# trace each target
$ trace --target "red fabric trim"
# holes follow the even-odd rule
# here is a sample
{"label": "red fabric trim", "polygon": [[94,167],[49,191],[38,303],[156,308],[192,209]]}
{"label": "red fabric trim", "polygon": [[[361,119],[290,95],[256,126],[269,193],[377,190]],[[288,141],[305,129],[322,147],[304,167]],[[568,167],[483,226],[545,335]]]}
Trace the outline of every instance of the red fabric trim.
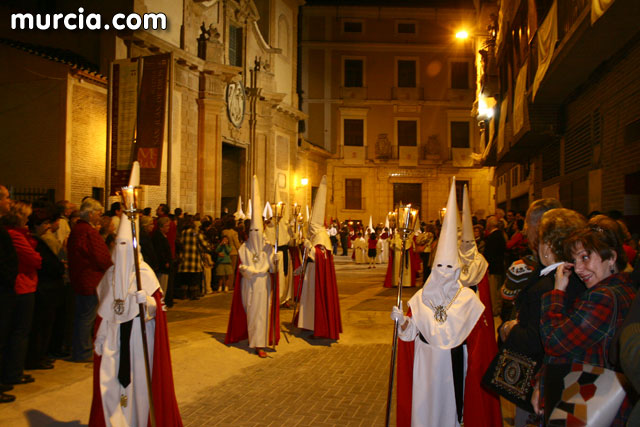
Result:
{"label": "red fabric trim", "polygon": [[[413,373],[415,344],[414,341],[406,342],[398,338],[397,351],[396,371],[397,381],[397,398],[396,421],[398,427],[411,427],[412,398],[412,393]],[[406,316],[411,316],[410,308]]]}
{"label": "red fabric trim", "polygon": [[464,402],[464,418],[465,426],[476,427],[497,427],[502,426],[502,419],[500,401],[498,396],[482,387],[481,382],[483,376],[497,353],[497,346],[490,299],[488,273],[486,273],[478,285],[479,296],[485,308],[483,313],[466,340],[468,353],[467,374],[465,381]]}
{"label": "red fabric trim", "polygon": [[[300,267],[301,263],[300,252],[299,248],[297,246],[289,247],[289,251],[292,267],[291,271],[293,272]],[[294,291],[294,298],[299,301],[300,297],[301,287],[301,283],[300,281],[301,275],[294,275],[293,281]]]}
{"label": "red fabric trim", "polygon": [[392,288],[392,275],[393,269],[394,255],[394,251],[390,249],[389,258],[385,279],[383,286],[387,288]]}
{"label": "red fabric trim", "polygon": [[314,328],[314,336],[338,340],[342,329],[341,318],[338,293],[333,259],[333,255],[329,249],[323,250],[316,246],[315,269],[315,293]]}
{"label": "red fabric trim", "polygon": [[248,338],[248,330],[246,314],[242,302],[241,279],[241,275],[239,271],[239,266],[242,264],[240,258],[238,258],[234,286],[234,291],[229,318],[227,331],[224,343],[228,345],[229,344],[238,342]]}

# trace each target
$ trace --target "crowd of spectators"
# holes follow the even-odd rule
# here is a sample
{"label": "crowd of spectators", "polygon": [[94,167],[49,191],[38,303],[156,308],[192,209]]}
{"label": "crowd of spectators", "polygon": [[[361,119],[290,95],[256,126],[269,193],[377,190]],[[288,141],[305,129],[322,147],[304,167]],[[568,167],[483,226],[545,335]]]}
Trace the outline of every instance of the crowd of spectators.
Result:
{"label": "crowd of spectators", "polygon": [[[526,213],[497,210],[487,218],[472,218],[477,247],[487,260],[493,314],[497,318],[499,344],[537,361],[543,367],[538,371],[532,405],[517,409],[515,425],[525,425],[551,408],[559,397],[559,366],[577,362],[624,369],[632,383],[637,385],[637,378],[633,376],[639,365],[640,304],[636,297],[640,267],[637,235],[631,235],[620,214],[594,212],[586,218],[573,210],[565,209],[553,198],[533,202]],[[111,253],[122,211],[120,203],[113,203],[106,213],[99,201],[86,197],[78,208],[66,200],[57,203],[12,201],[6,187],[0,185],[0,402],[11,402],[16,398],[8,393],[14,386],[35,381],[34,376],[24,371],[54,368],[54,360],[62,358],[81,363],[92,361],[92,337],[98,302],[96,289],[104,273],[112,264]],[[239,248],[248,235],[250,222],[227,214],[220,218],[197,214],[192,215],[177,208],[172,213],[167,205],[160,204],[153,215],[149,207],[139,217],[139,240],[143,259],[155,271],[163,291],[165,304],[170,308],[180,299],[197,299],[209,292],[229,292],[233,290]],[[419,254],[424,284],[430,272],[431,253],[437,246],[440,222],[421,223],[413,238],[413,251]],[[344,256],[358,234],[366,231],[361,223],[348,221],[341,223],[331,221],[328,231],[335,254],[340,247]],[[617,424],[640,418],[639,408],[631,415],[632,401],[627,397],[618,415]],[[376,256],[377,240],[390,237],[390,229],[379,226],[370,236],[370,259]]]}
{"label": "crowd of spectators", "polygon": [[[14,386],[34,382],[35,378],[29,371],[52,369],[57,358],[80,363],[93,362],[93,336],[98,300],[96,289],[105,272],[112,264],[112,252],[122,212],[121,204],[115,201],[106,212],[99,201],[86,197],[79,207],[67,201],[61,201],[55,204],[44,200],[29,202],[12,200],[6,187],[0,184],[0,403],[13,402],[16,396],[8,393]],[[153,217],[151,208],[144,209],[139,217],[139,242],[142,256],[156,274],[164,294],[166,307],[173,307],[176,299],[197,299],[207,292],[230,292],[233,288],[233,278],[238,256],[237,250],[248,234],[243,220],[237,221],[230,215],[214,219],[209,216],[189,215],[177,207],[172,214],[167,204],[161,204]]]}

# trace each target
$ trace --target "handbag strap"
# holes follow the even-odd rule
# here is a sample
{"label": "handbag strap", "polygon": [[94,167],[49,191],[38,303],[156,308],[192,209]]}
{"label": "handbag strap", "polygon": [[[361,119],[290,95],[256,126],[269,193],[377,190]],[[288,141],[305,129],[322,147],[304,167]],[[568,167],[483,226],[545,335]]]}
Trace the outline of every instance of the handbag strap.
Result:
{"label": "handbag strap", "polygon": [[616,291],[612,288],[606,288],[611,292],[614,304],[613,315],[612,315],[608,330],[603,340],[603,355],[605,368],[609,369],[614,370],[614,367],[609,363],[608,354],[607,337],[609,336],[609,332],[614,331],[612,338],[615,333],[615,327],[617,322],[618,306]]}

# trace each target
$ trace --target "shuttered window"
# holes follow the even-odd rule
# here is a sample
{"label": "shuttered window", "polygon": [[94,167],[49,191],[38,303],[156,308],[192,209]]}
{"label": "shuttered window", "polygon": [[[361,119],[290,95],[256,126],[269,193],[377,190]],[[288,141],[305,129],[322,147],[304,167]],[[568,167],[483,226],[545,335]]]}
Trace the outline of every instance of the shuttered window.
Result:
{"label": "shuttered window", "polygon": [[242,29],[243,28],[230,25],[229,30],[229,65],[241,67],[242,65],[242,48],[243,44]]}
{"label": "shuttered window", "polygon": [[592,156],[591,116],[589,115],[567,131],[565,139],[564,154],[564,173],[568,174],[589,166],[590,167]]}
{"label": "shuttered window", "polygon": [[361,179],[345,179],[345,209],[362,210],[361,183]]}

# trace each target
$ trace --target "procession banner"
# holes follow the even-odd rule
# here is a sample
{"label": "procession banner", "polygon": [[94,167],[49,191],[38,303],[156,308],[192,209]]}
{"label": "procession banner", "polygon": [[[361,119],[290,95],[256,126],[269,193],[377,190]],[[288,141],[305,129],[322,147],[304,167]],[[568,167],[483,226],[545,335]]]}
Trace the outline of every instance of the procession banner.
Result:
{"label": "procession banner", "polygon": [[165,122],[167,77],[170,58],[169,53],[145,57],[120,60],[112,62],[112,79],[110,87],[112,97],[111,108],[111,121],[110,194],[115,195],[120,188],[128,184],[131,165],[135,159],[140,163],[140,184],[149,185],[160,185],[160,180]]}

